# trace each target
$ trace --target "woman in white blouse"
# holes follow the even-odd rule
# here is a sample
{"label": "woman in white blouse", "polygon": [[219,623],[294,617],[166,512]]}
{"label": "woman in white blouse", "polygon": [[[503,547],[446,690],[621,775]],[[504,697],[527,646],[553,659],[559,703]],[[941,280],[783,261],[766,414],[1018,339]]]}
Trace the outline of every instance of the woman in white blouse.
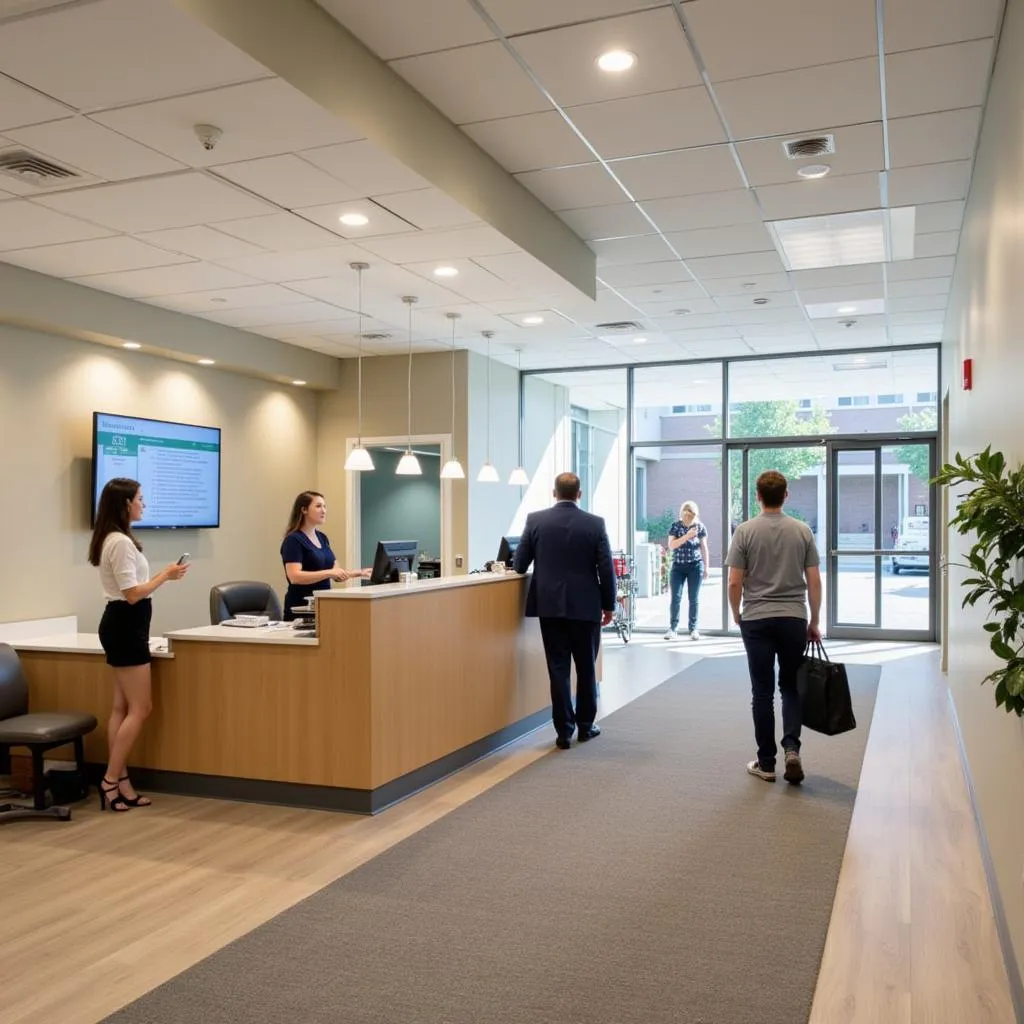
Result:
{"label": "woman in white blouse", "polygon": [[89,562],[99,568],[101,584],[107,602],[99,627],[100,640],[115,677],[113,705],[108,724],[108,764],[100,788],[100,807],[122,812],[152,802],[135,791],[127,774],[127,760],[131,749],[152,707],[149,632],[152,610],[150,595],[167,581],[181,579],[188,570],[187,564],[171,564],[151,578],[142,546],[132,533],[131,526],[142,518],[145,506],[138,481],[116,477],[105,485],[100,497],[89,552]]}

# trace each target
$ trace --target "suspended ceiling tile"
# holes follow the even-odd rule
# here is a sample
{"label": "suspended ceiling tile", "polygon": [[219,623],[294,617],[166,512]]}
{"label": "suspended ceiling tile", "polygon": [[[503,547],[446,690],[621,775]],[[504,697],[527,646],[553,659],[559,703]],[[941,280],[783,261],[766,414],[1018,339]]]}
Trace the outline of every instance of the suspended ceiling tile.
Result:
{"label": "suspended ceiling tile", "polygon": [[432,187],[406,192],[394,193],[376,197],[375,202],[412,225],[422,230],[430,230],[460,227],[479,222],[479,218],[441,190]]}
{"label": "suspended ceiling tile", "polygon": [[583,20],[595,21],[646,9],[668,6],[667,0],[589,0],[584,8],[580,7],[579,0],[487,0],[486,8],[505,35],[511,35],[539,31]]}
{"label": "suspended ceiling tile", "polygon": [[655,233],[655,229],[643,216],[634,203],[619,203],[608,206],[587,208],[562,212],[560,216],[583,240],[607,239]]}
{"label": "suspended ceiling tile", "polygon": [[266,306],[226,308],[219,304],[220,311],[208,310],[202,314],[205,318],[230,326],[245,328],[253,328],[285,325],[306,325],[332,319],[341,315],[339,309],[327,303],[315,301],[307,301],[300,296],[300,301],[278,306]]}
{"label": "suspended ceiling tile", "polygon": [[971,0],[970,4],[959,0],[886,0],[884,7],[884,31],[886,52],[891,52],[929,47],[994,36],[996,32],[1003,7],[1003,0]]}
{"label": "suspended ceiling tile", "polygon": [[944,310],[947,303],[946,296],[919,296],[921,297],[897,298],[890,300],[889,307],[892,313],[916,312],[932,310]]}
{"label": "suspended ceiling tile", "polygon": [[611,159],[726,142],[726,136],[707,92],[702,86],[661,92],[571,107],[565,112],[604,159]]}
{"label": "suspended ceiling tile", "polygon": [[752,191],[743,189],[643,201],[642,206],[664,232],[695,230],[744,224],[759,223],[762,217]]}
{"label": "suspended ceiling tile", "polygon": [[889,131],[891,166],[903,167],[973,159],[981,121],[982,108],[976,107],[890,120]]}
{"label": "suspended ceiling tile", "polygon": [[154,300],[155,304],[185,312],[201,312],[212,309],[223,310],[243,308],[276,307],[293,303],[297,305],[305,303],[305,297],[279,285],[266,283],[242,287],[216,289],[162,296]]}
{"label": "suspended ceiling tile", "polygon": [[636,199],[645,200],[732,190],[742,187],[742,180],[727,146],[704,148],[616,161],[610,165]]}
{"label": "suspended ceiling tile", "polygon": [[97,177],[112,181],[158,174],[183,169],[182,164],[118,134],[84,117],[80,116],[6,131],[8,136],[13,141],[59,162],[66,163]]}
{"label": "suspended ceiling tile", "polygon": [[199,260],[216,261],[260,254],[264,249],[207,226],[193,226],[150,232],[139,233],[137,237],[141,240],[172,253],[180,253]]}
{"label": "suspended ceiling tile", "polygon": [[376,196],[430,187],[430,183],[390,155],[367,140],[360,140],[351,142],[305,150],[299,154],[303,159],[350,186],[360,196]]}
{"label": "suspended ceiling tile", "polygon": [[[836,285],[816,288],[808,287],[800,288],[798,294],[803,305],[847,304],[854,306],[861,302],[879,301],[883,298],[883,285],[880,279],[871,283]],[[862,310],[854,309],[850,315],[862,313]]]}
{"label": "suspended ceiling tile", "polygon": [[344,245],[345,241],[338,236],[291,213],[275,213],[268,215],[231,220],[217,225],[218,230],[271,251],[282,252],[293,250],[313,249],[331,245]]}
{"label": "suspended ceiling tile", "polygon": [[948,295],[952,282],[952,278],[930,278],[918,280],[891,281],[888,286],[888,293],[890,298],[903,298],[930,295]]}
{"label": "suspended ceiling tile", "polygon": [[800,291],[812,289],[826,289],[866,284],[881,287],[883,282],[883,273],[882,264],[877,263],[794,271],[791,276],[795,287]]}
{"label": "suspended ceiling tile", "polygon": [[972,166],[970,161],[955,162],[895,169],[889,173],[889,197],[891,206],[915,206],[919,204],[963,200],[967,195]]}
{"label": "suspended ceiling tile", "polygon": [[739,140],[759,138],[770,135],[799,134],[828,130],[838,126],[879,121],[881,116],[881,102],[878,85],[878,62],[874,59],[861,59],[752,78],[724,82],[716,86],[716,92],[734,137]]}
{"label": "suspended ceiling tile", "polygon": [[448,291],[474,302],[492,302],[519,298],[519,290],[471,260],[452,260],[444,267],[458,271],[454,277],[438,277],[434,272],[438,267],[438,263],[431,261],[406,265],[405,269],[433,284],[441,283]]}
{"label": "suspended ceiling tile", "polygon": [[509,172],[515,173],[593,161],[594,156],[557,111],[546,111],[462,125],[462,130]]}
{"label": "suspended ceiling tile", "polygon": [[987,90],[994,42],[991,38],[952,45],[890,54],[886,61],[886,76],[889,118],[897,118],[958,108],[983,106]]}
{"label": "suspended ceiling tile", "polygon": [[482,224],[463,228],[430,232],[422,232],[365,239],[363,247],[385,260],[398,264],[469,257],[488,256],[511,252],[517,248],[491,226]]}
{"label": "suspended ceiling tile", "polygon": [[796,172],[802,166],[823,162],[831,168],[830,181],[842,176],[882,170],[884,163],[882,127],[880,121],[827,129],[834,136],[835,152],[826,156],[792,160],[786,155],[784,144],[790,137],[775,137],[739,143],[737,148],[748,179],[753,186],[793,183],[812,184],[799,178]]}
{"label": "suspended ceiling tile", "polygon": [[924,258],[937,257],[954,257],[958,251],[960,235],[959,231],[949,231],[926,234],[918,234],[915,239],[914,249],[916,257]]}
{"label": "suspended ceiling tile", "polygon": [[317,249],[267,253],[234,259],[222,259],[218,261],[222,266],[261,281],[279,283],[337,275],[342,280],[351,280],[351,301],[355,303],[355,275],[350,266],[353,261],[365,262],[368,254],[358,246],[341,244]]}
{"label": "suspended ceiling tile", "polygon": [[951,202],[924,204],[916,206],[915,226],[917,231],[922,233],[937,232],[951,230],[958,230],[962,227],[965,205],[965,200]]}
{"label": "suspended ceiling tile", "polygon": [[[333,233],[349,240],[359,240],[409,232],[414,226],[367,198],[323,205],[295,208],[295,213]],[[366,217],[366,224],[352,225],[343,223],[339,218],[351,215]]]}
{"label": "suspended ceiling tile", "polygon": [[[360,134],[282,79],[274,78],[94,114],[94,119],[124,135],[192,166],[207,166],[240,162],[358,139]],[[193,128],[198,124],[214,125],[224,132],[212,150],[206,150],[200,143]]]}
{"label": "suspended ceiling tile", "polygon": [[636,265],[603,268],[598,275],[599,279],[616,288],[634,285],[654,285],[693,281],[693,276],[682,262],[674,259]]}
{"label": "suspended ceiling tile", "polygon": [[[499,42],[493,41],[438,53],[431,53],[395,61],[390,66],[454,123],[462,124],[537,112],[549,109],[549,102]],[[468,89],[466,82],[474,83]]]}
{"label": "suspended ceiling tile", "polygon": [[762,252],[688,260],[688,266],[699,281],[733,277],[753,274],[776,274],[785,272],[783,266],[776,252]]}
{"label": "suspended ceiling tile", "polygon": [[212,264],[196,262],[166,267],[84,276],[74,279],[80,284],[129,297],[146,298],[181,294],[203,290],[236,288],[258,283],[251,278]]}
{"label": "suspended ceiling tile", "polygon": [[364,194],[292,153],[246,161],[214,166],[211,171],[278,205],[291,209],[301,206],[343,202],[347,200],[362,198]]}
{"label": "suspended ceiling tile", "polygon": [[784,274],[770,274],[710,280],[707,284],[707,291],[717,299],[732,296],[748,296],[753,297],[789,291],[792,287],[789,277]]}
{"label": "suspended ceiling tile", "polygon": [[874,5],[864,0],[774,0],[770,3],[751,3],[747,0],[694,0],[683,8],[711,79],[715,82],[757,76],[872,56],[878,52]]}
{"label": "suspended ceiling tile", "polygon": [[637,285],[625,286],[617,290],[625,299],[638,305],[643,308],[646,303],[673,300],[680,306],[685,306],[690,301],[706,297],[704,291],[695,281],[688,281],[651,285]]}
{"label": "suspended ceiling tile", "polygon": [[[619,17],[599,20],[517,37],[512,44],[558,104],[564,107],[701,85],[701,78],[674,12],[669,6]],[[612,49],[624,49],[637,55],[637,62],[626,74],[610,74],[601,70],[596,63],[601,54]]]}
{"label": "suspended ceiling tile", "polygon": [[40,206],[26,200],[13,200],[0,203],[0,251],[13,251],[27,247],[59,244],[107,236],[114,233],[107,229]]}
{"label": "suspended ceiling tile", "polygon": [[229,185],[198,172],[176,174],[105,185],[40,197],[36,202],[49,208],[94,222],[118,231],[137,232],[212,223],[273,212],[272,206]]}
{"label": "suspended ceiling tile", "polygon": [[862,174],[760,187],[755,190],[766,220],[783,220],[793,218],[811,217],[869,209],[878,209],[881,205],[879,175],[875,173]]}
{"label": "suspended ceiling tile", "polygon": [[3,261],[60,278],[163,266],[187,262],[187,258],[146,244],[130,237],[117,236],[106,238],[44,246],[4,253]]}
{"label": "suspended ceiling tile", "polygon": [[649,234],[640,236],[593,241],[590,245],[597,255],[599,272],[604,266],[616,264],[630,264],[650,262],[673,254],[661,236]]}
{"label": "suspended ceiling tile", "polygon": [[593,163],[574,167],[543,170],[516,175],[517,180],[527,188],[550,209],[558,212],[589,207],[604,206],[622,202],[628,198],[622,190],[600,164]]}
{"label": "suspended ceiling tile", "polygon": [[[796,294],[791,291],[784,291],[763,295],[758,294],[737,296],[723,296],[714,300],[717,308],[725,312],[733,311],[790,309],[795,317],[799,317],[798,304]],[[767,305],[755,305],[755,299],[768,299]]]}
{"label": "suspended ceiling tile", "polygon": [[5,131],[20,126],[61,118],[66,118],[73,112],[69,108],[7,77],[0,75],[0,129]]}
{"label": "suspended ceiling tile", "polygon": [[267,69],[170,3],[159,0],[99,0],[93,3],[75,4],[38,17],[5,23],[0,36],[0,65],[7,75],[82,111],[140,102],[209,89],[268,76]]}
{"label": "suspended ceiling tile", "polygon": [[888,280],[892,282],[931,278],[951,277],[955,267],[955,257],[943,257],[898,261],[887,265]]}
{"label": "suspended ceiling tile", "polygon": [[770,235],[762,223],[757,223],[673,233],[667,236],[669,241],[682,258],[687,259],[774,250]]}

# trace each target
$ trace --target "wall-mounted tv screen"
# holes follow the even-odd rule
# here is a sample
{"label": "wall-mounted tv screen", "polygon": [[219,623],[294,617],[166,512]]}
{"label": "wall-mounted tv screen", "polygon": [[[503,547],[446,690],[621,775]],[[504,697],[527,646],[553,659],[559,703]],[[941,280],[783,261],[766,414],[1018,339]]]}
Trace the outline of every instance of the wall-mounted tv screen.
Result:
{"label": "wall-mounted tv screen", "polygon": [[112,478],[125,477],[139,481],[146,507],[144,517],[134,528],[215,528],[220,524],[221,430],[217,428],[94,412],[93,420],[92,518],[94,523],[99,496],[105,484]]}

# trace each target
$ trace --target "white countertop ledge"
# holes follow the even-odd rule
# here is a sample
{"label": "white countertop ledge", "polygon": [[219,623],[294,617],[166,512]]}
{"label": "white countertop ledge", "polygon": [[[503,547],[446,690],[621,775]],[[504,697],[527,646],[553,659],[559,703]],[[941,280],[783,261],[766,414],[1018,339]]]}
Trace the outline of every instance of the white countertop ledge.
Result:
{"label": "white countertop ledge", "polygon": [[345,586],[314,592],[317,600],[345,599],[350,600],[369,600],[392,597],[399,597],[407,593],[429,592],[466,587],[506,583],[526,579],[521,575],[510,571],[504,574],[494,574],[486,572],[418,580],[407,583],[395,583],[365,586]]}
{"label": "white countertop ledge", "polygon": [[173,642],[179,640],[228,643],[268,644],[294,646],[319,646],[318,637],[295,637],[293,625],[289,622],[286,626],[268,627],[238,627],[219,625],[210,625],[170,631],[166,633],[167,638]]}
{"label": "white countertop ledge", "polygon": [[[98,635],[94,633],[77,633],[35,637],[12,641],[11,645],[17,651],[32,651],[53,653],[90,654],[103,655],[103,650]],[[164,645],[162,649],[156,649],[151,646],[151,653],[154,658],[173,658]]]}

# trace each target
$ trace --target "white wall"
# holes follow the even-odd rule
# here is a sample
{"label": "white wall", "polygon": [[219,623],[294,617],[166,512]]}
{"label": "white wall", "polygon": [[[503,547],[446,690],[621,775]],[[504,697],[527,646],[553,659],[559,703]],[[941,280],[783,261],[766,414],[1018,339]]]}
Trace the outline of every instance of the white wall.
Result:
{"label": "white wall", "polygon": [[[950,390],[949,440],[951,452],[976,453],[991,443],[1015,465],[1024,460],[1024,405],[1020,397],[1024,376],[1024,288],[1024,234],[1021,230],[1024,190],[1024,0],[1009,0],[957,263],[954,291],[946,326],[945,374]],[[1024,722],[995,707],[992,686],[979,683],[998,664],[988,650],[988,635],[981,629],[986,616],[982,607],[960,611],[962,569],[950,569],[949,681],[967,752],[972,777],[1019,971],[1024,972],[1024,845]],[[967,356],[974,359],[974,389],[968,393],[960,390],[960,361]],[[967,544],[958,535],[949,535],[951,561],[961,561]]]}
{"label": "white wall", "polygon": [[3,486],[0,490],[0,563],[5,584],[0,590],[0,621],[77,614],[82,631],[94,631],[104,604],[95,569],[88,565],[92,412],[97,410],[218,426],[222,429],[222,527],[214,530],[150,531],[139,534],[154,570],[189,550],[194,564],[185,582],[165,585],[154,597],[154,632],[208,623],[208,592],[213,583],[240,578],[264,579],[283,590],[279,545],[294,494],[316,484],[315,396],[299,390],[216,370],[0,325],[0,427]]}

